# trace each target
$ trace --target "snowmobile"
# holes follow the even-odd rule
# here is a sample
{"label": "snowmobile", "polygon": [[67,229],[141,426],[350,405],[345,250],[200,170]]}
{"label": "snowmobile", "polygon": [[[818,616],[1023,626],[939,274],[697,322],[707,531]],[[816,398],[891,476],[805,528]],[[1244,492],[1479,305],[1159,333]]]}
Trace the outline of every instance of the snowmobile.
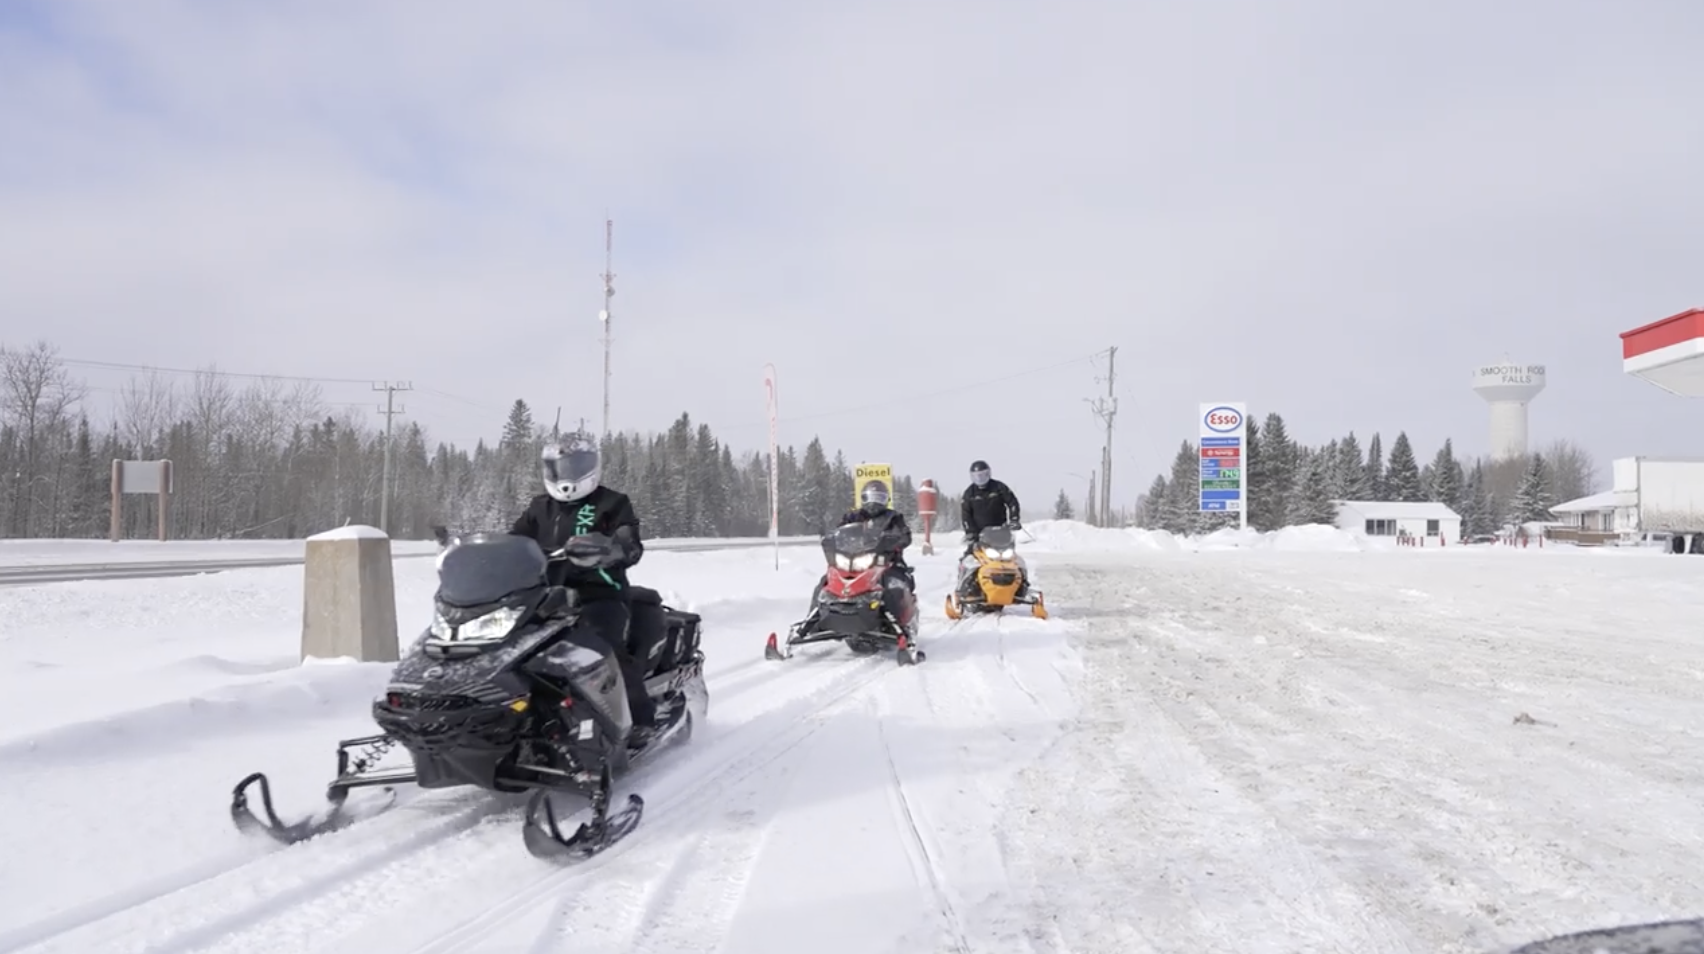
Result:
{"label": "snowmobile", "polygon": [[1003,612],[1006,607],[1014,605],[1029,605],[1033,617],[1044,619],[1048,617],[1042,593],[1031,588],[1027,563],[1015,553],[1015,540],[1010,526],[996,526],[981,530],[971,553],[961,563],[960,581],[954,592],[948,594],[945,603],[945,613],[949,619],[959,620],[969,612]]}
{"label": "snowmobile", "polygon": [[[264,773],[252,773],[234,788],[231,813],[238,828],[291,844],[353,823],[344,805],[352,789],[410,784],[426,789],[473,786],[497,793],[530,793],[523,830],[525,846],[535,856],[561,861],[587,859],[632,833],[642,815],[644,800],[636,793],[612,816],[610,802],[614,781],[675,742],[685,742],[708,712],[700,615],[667,607],[655,590],[631,585],[630,641],[646,668],[646,690],[657,706],[657,727],[642,740],[634,739],[622,672],[610,647],[598,636],[576,626],[580,613],[577,593],[558,582],[570,566],[594,570],[610,556],[611,537],[595,534],[579,535],[549,557],[532,538],[501,533],[476,533],[443,541],[433,623],[394,668],[388,687],[371,708],[381,733],[338,743],[336,777],[328,786],[326,814],[287,825],[274,813],[269,783]],[[553,794],[589,800],[592,817],[566,838],[558,825]],[[399,744],[411,755],[412,770],[371,772],[384,753]],[[249,808],[249,788],[258,786],[265,820]]]}
{"label": "snowmobile", "polygon": [[1547,938],[1506,950],[1506,954],[1696,954],[1704,950],[1704,919],[1689,919],[1605,928]]}
{"label": "snowmobile", "polygon": [[775,633],[769,634],[765,650],[768,660],[790,659],[793,646],[839,640],[858,656],[892,650],[900,665],[913,665],[926,659],[926,654],[915,646],[917,607],[915,594],[908,586],[898,619],[886,608],[883,574],[893,563],[886,554],[895,549],[891,534],[867,522],[843,525],[822,538],[822,548],[828,563],[824,581],[815,596],[815,607],[805,619],[793,624],[783,646]]}

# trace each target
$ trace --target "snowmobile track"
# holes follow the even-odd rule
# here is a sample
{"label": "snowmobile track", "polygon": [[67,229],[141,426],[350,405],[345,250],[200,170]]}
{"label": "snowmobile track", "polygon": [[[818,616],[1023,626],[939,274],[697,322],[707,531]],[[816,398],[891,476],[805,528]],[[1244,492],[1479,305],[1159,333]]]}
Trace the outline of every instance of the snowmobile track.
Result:
{"label": "snowmobile track", "polygon": [[[647,820],[663,816],[671,827],[689,826],[714,809],[713,794],[735,785],[792,751],[819,732],[835,709],[853,696],[897,672],[910,671],[883,655],[874,658],[845,660],[844,667],[855,675],[814,699],[809,709],[793,718],[791,727],[716,761],[711,769],[679,780],[680,788],[647,805]],[[646,844],[655,843],[656,827],[612,847],[600,856],[575,867],[551,872],[521,887],[504,900],[444,930],[434,940],[414,949],[410,954],[457,954],[515,916],[566,890],[578,880],[596,875],[604,866]],[[541,930],[529,944],[515,947],[540,954],[554,950],[575,904],[572,898],[555,903]],[[671,817],[676,809],[692,806],[677,817]]]}
{"label": "snowmobile track", "polygon": [[[233,892],[222,897],[233,905],[229,911],[210,914],[206,920],[181,928],[175,925],[161,937],[145,938],[146,930],[119,923],[96,938],[78,938],[69,945],[55,949],[70,952],[120,950],[123,942],[147,940],[146,946],[134,949],[151,954],[194,950],[345,885],[349,881],[461,835],[489,817],[519,809],[509,801],[483,800],[460,808],[443,819],[397,836],[378,850],[357,855],[340,864],[318,870],[278,892],[264,892],[260,898],[251,897],[255,892]],[[32,950],[86,930],[99,932],[98,925],[163,898],[187,886],[178,884],[150,891],[140,901],[108,906],[110,910],[41,936],[24,939],[22,945],[6,948],[7,952]],[[189,887],[206,886],[232,873],[279,856],[281,848],[214,872]]]}
{"label": "snowmobile track", "polygon": [[876,723],[891,783],[889,790],[891,805],[897,821],[908,836],[908,851],[919,886],[928,890],[951,938],[953,950],[966,954],[973,952],[963,923],[947,890],[947,877],[937,861],[939,848],[931,849],[932,838],[919,806],[910,798],[895,760],[882,721]]}

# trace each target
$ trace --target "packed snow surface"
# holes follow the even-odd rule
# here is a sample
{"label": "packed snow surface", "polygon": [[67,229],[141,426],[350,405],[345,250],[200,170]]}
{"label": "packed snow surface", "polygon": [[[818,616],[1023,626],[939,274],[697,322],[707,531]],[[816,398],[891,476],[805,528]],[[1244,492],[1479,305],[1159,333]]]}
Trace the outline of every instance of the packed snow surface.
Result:
{"label": "packed snow surface", "polygon": [[[689,745],[633,777],[649,808],[637,833],[598,860],[559,870],[524,853],[514,804],[463,791],[405,793],[393,810],[287,850],[238,837],[225,813],[232,784],[256,768],[270,772],[286,815],[316,809],[337,739],[370,732],[367,705],[386,680],[383,664],[299,665],[300,572],[286,567],[205,577],[21,587],[0,592],[0,938],[0,952],[367,952],[485,954],[500,952],[1013,952],[1017,954],[1443,954],[1487,951],[1548,935],[1702,912],[1704,645],[1696,636],[1702,562],[1661,555],[1501,548],[1395,549],[1322,528],[1188,539],[1043,521],[1018,541],[1046,590],[1053,619],[987,618],[948,626],[939,610],[958,550],[950,533],[935,557],[916,557],[930,660],[915,669],[814,647],[781,664],[762,660],[761,639],[798,616],[820,568],[813,549],[760,550],[649,554],[634,577],[705,616],[711,719]],[[397,564],[399,618],[407,634],[425,621],[434,580],[429,560]]]}

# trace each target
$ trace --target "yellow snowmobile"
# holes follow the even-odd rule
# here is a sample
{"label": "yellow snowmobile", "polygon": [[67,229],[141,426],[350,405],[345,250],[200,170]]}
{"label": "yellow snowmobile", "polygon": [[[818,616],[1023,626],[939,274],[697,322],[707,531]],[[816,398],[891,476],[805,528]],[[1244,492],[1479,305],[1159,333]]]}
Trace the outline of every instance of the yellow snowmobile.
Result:
{"label": "yellow snowmobile", "polygon": [[1027,565],[1015,552],[1015,542],[1010,527],[1000,526],[982,529],[970,556],[962,563],[959,585],[946,597],[945,612],[949,619],[959,620],[968,612],[1003,612],[1007,606],[1029,605],[1032,616],[1043,619],[1048,617],[1042,594],[1031,588]]}

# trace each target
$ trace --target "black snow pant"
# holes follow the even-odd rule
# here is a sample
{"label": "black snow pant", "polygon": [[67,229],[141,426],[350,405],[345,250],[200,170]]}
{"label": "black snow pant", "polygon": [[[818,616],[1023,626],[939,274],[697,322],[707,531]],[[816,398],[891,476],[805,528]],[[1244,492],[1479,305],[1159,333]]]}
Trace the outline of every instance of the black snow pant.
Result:
{"label": "black snow pant", "polygon": [[656,717],[655,706],[645,689],[644,666],[633,654],[629,644],[628,633],[631,617],[631,608],[626,598],[622,596],[595,598],[580,604],[580,622],[604,639],[613,650],[622,673],[634,726],[654,726]]}

